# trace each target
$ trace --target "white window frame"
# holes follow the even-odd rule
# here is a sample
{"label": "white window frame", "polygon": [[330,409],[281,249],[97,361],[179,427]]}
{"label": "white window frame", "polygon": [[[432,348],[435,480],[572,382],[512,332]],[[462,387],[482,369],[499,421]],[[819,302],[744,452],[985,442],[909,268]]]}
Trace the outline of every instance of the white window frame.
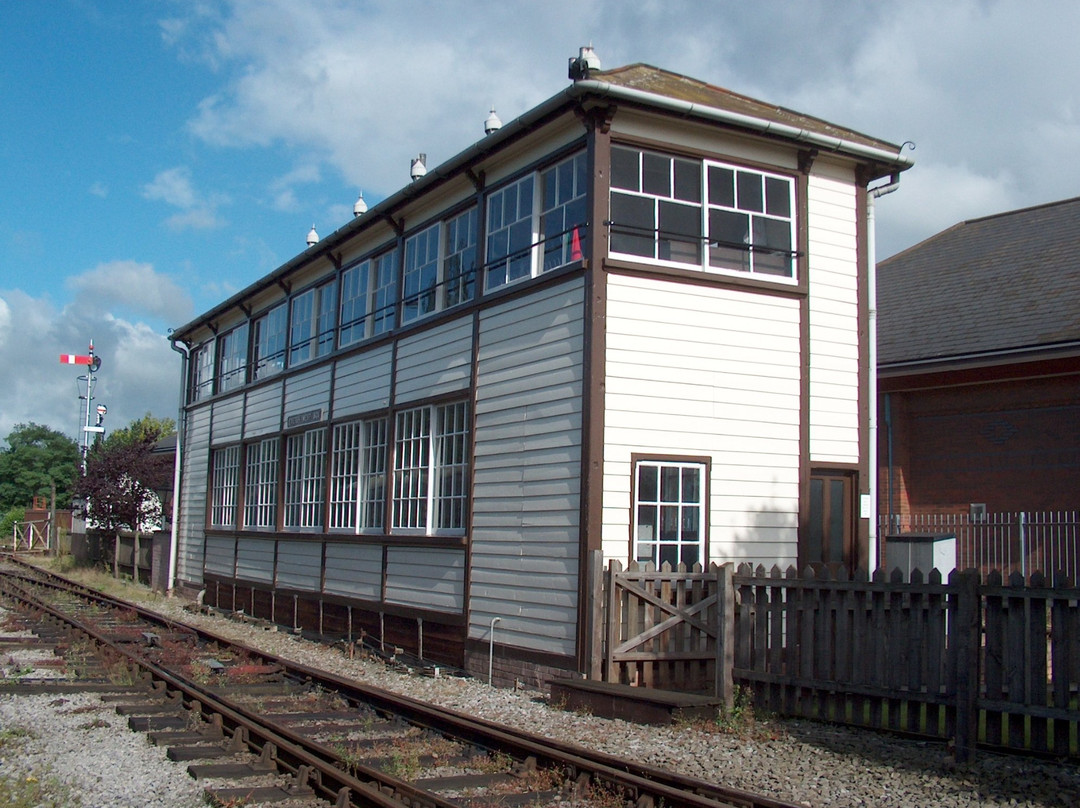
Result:
{"label": "white window frame", "polygon": [[[588,223],[587,196],[588,192],[587,153],[580,152],[539,172],[539,240],[541,244],[541,272],[547,272],[582,259]],[[573,214],[578,208],[578,215]]]}
{"label": "white window frame", "polygon": [[444,221],[443,226],[441,273],[442,292],[439,296],[444,309],[470,301],[475,293],[477,262],[478,209],[475,205]]}
{"label": "white window frame", "polygon": [[249,325],[245,322],[221,335],[218,340],[219,348],[218,377],[217,392],[222,393],[241,387],[246,382]]}
{"label": "white window frame", "polygon": [[336,293],[338,282],[334,279],[300,293],[290,301],[288,365],[292,367],[326,355],[333,350],[337,308]]}
{"label": "white window frame", "polygon": [[395,458],[393,478],[392,531],[425,535],[463,535],[466,528],[468,486],[468,463],[470,428],[468,402],[460,401],[451,403],[418,407],[397,412],[395,418]]}
{"label": "white window frame", "polygon": [[323,426],[288,435],[286,441],[283,512],[283,529],[296,531],[322,531],[325,507],[327,427]]}
{"label": "white window frame", "polygon": [[401,320],[403,324],[428,316],[441,309],[443,282],[441,247],[443,239],[441,223],[436,223],[406,238],[403,280]]}
{"label": "white window frame", "polygon": [[[707,482],[708,466],[705,462],[656,459],[637,459],[634,465],[631,557],[638,562],[653,561],[658,570],[666,560],[675,569],[684,558],[683,548],[692,547],[696,549],[696,561],[686,563],[688,569],[695,563],[707,564]],[[685,478],[686,472],[697,473],[696,501],[689,498]],[[666,470],[676,472],[675,490],[663,483]],[[645,485],[644,475],[651,473],[656,477],[655,485]],[[688,516],[696,519],[696,536],[692,536]],[[650,514],[653,518],[643,518]]]}
{"label": "white window frame", "polygon": [[214,380],[214,368],[215,340],[209,340],[196,348],[193,352],[191,367],[191,377],[190,402],[196,402],[209,397],[213,394]]}
{"label": "white window frame", "polygon": [[244,485],[244,516],[243,527],[247,530],[276,530],[279,464],[279,440],[276,436],[248,444],[246,448]]}
{"label": "white window frame", "polygon": [[211,499],[210,521],[211,527],[224,528],[234,528],[236,524],[240,460],[240,445],[233,445],[213,449],[212,454]]}
{"label": "white window frame", "polygon": [[288,308],[285,301],[271,308],[254,320],[252,368],[252,379],[257,380],[275,375],[284,369],[287,350],[287,341],[288,337],[287,318]]}
{"label": "white window frame", "polygon": [[[489,194],[485,201],[486,241],[484,275],[484,288],[487,292],[534,277],[537,273],[539,246],[538,242],[539,208],[537,199],[539,184],[537,174],[531,173]],[[519,245],[511,252],[509,246],[510,237],[521,232],[526,222],[528,227],[528,246]],[[523,273],[519,261],[528,262]],[[528,205],[528,213],[523,215],[523,208]]]}
{"label": "white window frame", "polygon": [[[691,267],[712,273],[755,277],[788,284],[797,282],[797,212],[794,177],[719,161],[690,159],[621,145],[612,147],[614,162],[618,154],[637,156],[637,179],[628,183],[614,175],[619,172],[613,169],[610,196],[612,227],[609,252],[612,257],[678,267]],[[660,229],[663,210],[673,211],[675,206],[697,209],[700,219],[699,234],[665,239]],[[625,218],[618,209],[620,204],[642,206],[652,202],[652,222],[655,232],[635,232],[619,219]],[[696,165],[698,173],[696,201],[687,193],[679,194],[676,176],[677,166],[687,170]],[[725,218],[731,224],[739,216],[746,216],[747,227],[737,239],[728,235],[723,241],[709,232]],[[741,199],[740,180],[757,180],[762,204],[759,210],[755,202]],[[721,194],[719,179],[730,172],[732,185],[731,195]],[[649,171],[663,161],[667,162],[666,188],[662,192],[655,187],[662,184],[663,172]],[[700,246],[694,250],[696,260],[686,260],[690,252],[688,246],[696,239],[700,239]],[[782,243],[769,245],[768,238]]]}
{"label": "white window frame", "polygon": [[387,418],[374,418],[335,425],[333,432],[331,458],[329,529],[360,533],[382,532],[384,525],[387,443]]}

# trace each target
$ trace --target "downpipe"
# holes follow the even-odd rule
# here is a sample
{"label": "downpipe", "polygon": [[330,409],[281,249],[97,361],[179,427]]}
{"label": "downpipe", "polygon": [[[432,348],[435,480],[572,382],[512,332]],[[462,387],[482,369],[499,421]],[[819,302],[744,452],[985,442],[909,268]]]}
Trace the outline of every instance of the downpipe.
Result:
{"label": "downpipe", "polygon": [[494,636],[495,624],[501,621],[502,618],[497,616],[492,618],[489,628],[489,650],[488,673],[488,685],[491,686],[493,678],[493,658]]}

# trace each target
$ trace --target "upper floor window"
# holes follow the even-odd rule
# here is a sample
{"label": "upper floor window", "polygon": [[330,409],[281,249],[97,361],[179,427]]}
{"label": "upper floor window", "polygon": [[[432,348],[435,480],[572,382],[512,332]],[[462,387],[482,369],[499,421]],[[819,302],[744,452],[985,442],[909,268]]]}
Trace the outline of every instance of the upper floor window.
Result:
{"label": "upper floor window", "polygon": [[534,198],[536,184],[534,175],[529,175],[514,183],[491,194],[487,199],[486,289],[490,290],[531,276],[534,263],[533,255],[536,243],[535,203]]}
{"label": "upper floor window", "polygon": [[233,389],[242,385],[246,381],[247,349],[249,326],[245,323],[219,336],[219,372],[218,391],[223,392]]}
{"label": "upper floor window", "polygon": [[697,463],[639,460],[635,469],[633,535],[635,560],[642,562],[652,561],[659,567],[666,562],[674,568],[683,563],[689,567],[704,560],[705,490],[705,464]]}
{"label": "upper floor window", "polygon": [[440,225],[436,224],[423,230],[408,238],[405,243],[404,284],[402,310],[402,322],[406,323],[436,311],[439,303],[440,271],[439,253],[440,245]]}
{"label": "upper floor window", "polygon": [[336,327],[337,283],[335,279],[295,296],[291,302],[289,348],[289,365],[293,366],[330,353],[334,345],[334,336]]}
{"label": "upper floor window", "polygon": [[477,209],[474,207],[444,222],[443,257],[444,306],[448,308],[471,299],[474,295],[476,270],[476,240],[478,220]]}
{"label": "upper floor window", "polygon": [[236,518],[237,496],[239,477],[240,446],[229,446],[213,450],[212,456],[210,524],[215,527],[236,527]]}
{"label": "upper floor window", "polygon": [[286,306],[283,302],[254,321],[253,348],[253,379],[261,379],[280,372],[284,368],[286,341],[286,329],[287,311]]}
{"label": "upper floor window", "polygon": [[610,204],[612,253],[712,269],[729,270],[794,278],[794,183],[791,178],[719,163],[674,157],[625,147],[613,147]]}
{"label": "upper floor window", "polygon": [[442,532],[459,533],[465,529],[469,435],[468,408],[464,401],[450,404],[418,407],[396,413],[395,464],[393,478],[393,528],[418,531],[430,534]]}
{"label": "upper floor window", "polygon": [[587,161],[585,153],[580,153],[541,172],[540,181],[541,210],[540,217],[540,239],[543,244],[543,272],[583,258],[583,241],[587,216]]}
{"label": "upper floor window", "polygon": [[375,258],[364,261],[345,270],[341,276],[341,296],[339,326],[339,346],[345,346],[390,330],[395,325],[396,295],[397,249],[392,249]]}
{"label": "upper floor window", "polygon": [[193,402],[208,397],[213,391],[214,341],[209,341],[199,346],[192,352],[191,365],[191,394],[189,399]]}

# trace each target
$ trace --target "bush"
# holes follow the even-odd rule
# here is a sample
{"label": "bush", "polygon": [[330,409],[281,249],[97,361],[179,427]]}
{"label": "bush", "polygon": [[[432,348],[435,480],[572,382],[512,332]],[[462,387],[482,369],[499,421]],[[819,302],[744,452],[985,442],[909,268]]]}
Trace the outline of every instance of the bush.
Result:
{"label": "bush", "polygon": [[0,544],[7,545],[11,542],[14,526],[16,522],[24,521],[25,517],[25,508],[16,506],[9,509],[0,521]]}

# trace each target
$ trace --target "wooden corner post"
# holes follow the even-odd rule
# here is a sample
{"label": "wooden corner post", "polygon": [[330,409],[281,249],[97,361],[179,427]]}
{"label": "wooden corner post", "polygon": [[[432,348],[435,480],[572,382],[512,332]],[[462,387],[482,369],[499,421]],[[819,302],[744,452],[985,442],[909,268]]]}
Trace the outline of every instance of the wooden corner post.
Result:
{"label": "wooden corner post", "polygon": [[717,567],[717,579],[715,685],[716,697],[721,700],[726,710],[730,711],[734,704],[734,683],[733,679],[735,628],[735,591],[733,577],[734,565],[729,562]]}
{"label": "wooden corner post", "polygon": [[978,729],[978,704],[980,673],[980,631],[979,574],[972,569],[950,574],[950,583],[956,598],[955,622],[953,628],[953,645],[955,678],[956,721],[954,741],[956,763],[968,763],[974,760]]}

